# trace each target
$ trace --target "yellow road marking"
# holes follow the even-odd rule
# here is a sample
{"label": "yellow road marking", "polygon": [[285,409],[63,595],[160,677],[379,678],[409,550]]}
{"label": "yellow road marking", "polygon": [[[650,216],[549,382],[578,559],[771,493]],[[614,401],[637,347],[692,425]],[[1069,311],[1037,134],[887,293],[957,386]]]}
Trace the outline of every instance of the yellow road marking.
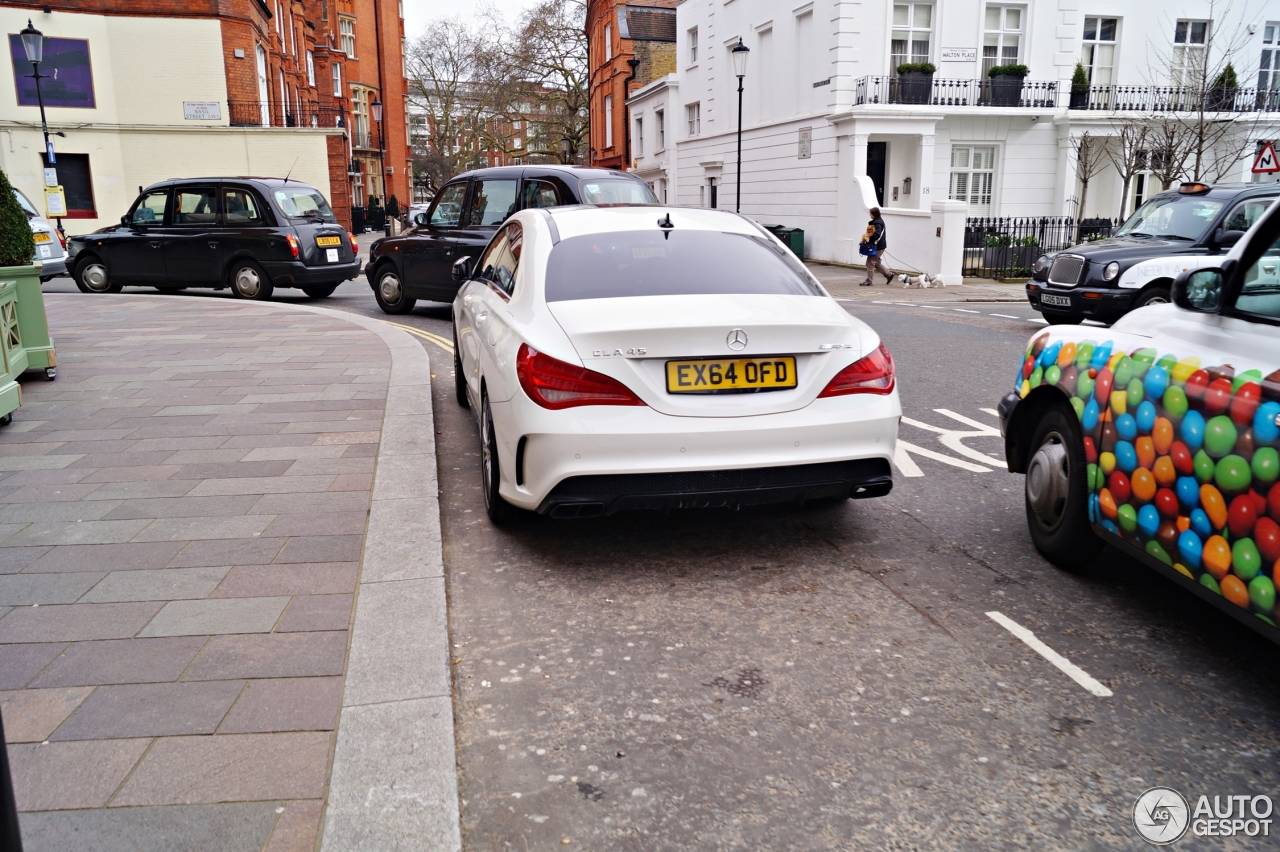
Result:
{"label": "yellow road marking", "polygon": [[389,321],[383,320],[387,324],[435,344],[451,354],[454,354],[454,347],[451,341],[436,334],[413,327]]}

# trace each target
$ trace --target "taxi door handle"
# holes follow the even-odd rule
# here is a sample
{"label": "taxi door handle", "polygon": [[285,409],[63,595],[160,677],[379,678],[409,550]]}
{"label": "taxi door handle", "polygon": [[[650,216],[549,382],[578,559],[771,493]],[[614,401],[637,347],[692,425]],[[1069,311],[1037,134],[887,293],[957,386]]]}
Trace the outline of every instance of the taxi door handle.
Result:
{"label": "taxi door handle", "polygon": [[476,316],[476,325],[483,325],[487,321],[488,317],[488,311],[484,311]]}
{"label": "taxi door handle", "polygon": [[161,241],[154,240],[149,242],[152,248],[160,248],[162,244]]}
{"label": "taxi door handle", "polygon": [[218,242],[214,241],[210,241],[208,246],[212,249],[216,249],[218,246]]}
{"label": "taxi door handle", "polygon": [[466,294],[463,298],[464,306],[470,306],[473,298],[472,294]]}

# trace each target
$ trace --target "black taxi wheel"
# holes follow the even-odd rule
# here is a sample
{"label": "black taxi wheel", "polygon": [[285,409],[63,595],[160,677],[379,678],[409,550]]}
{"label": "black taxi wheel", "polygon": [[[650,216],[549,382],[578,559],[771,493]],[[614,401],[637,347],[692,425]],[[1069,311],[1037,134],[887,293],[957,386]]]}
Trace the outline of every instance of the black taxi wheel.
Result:
{"label": "black taxi wheel", "polygon": [[1065,401],[1056,401],[1035,421],[1029,446],[1034,448],[1025,477],[1025,503],[1028,526],[1034,546],[1050,561],[1066,570],[1079,570],[1090,564],[1104,545],[1089,525],[1087,474],[1081,427],[1075,413]]}
{"label": "black taxi wheel", "polygon": [[1051,325],[1077,324],[1079,320],[1069,316],[1057,314],[1046,313],[1042,314],[1043,318]]}
{"label": "black taxi wheel", "polygon": [[375,298],[381,310],[388,314],[397,315],[406,314],[413,310],[417,300],[408,296],[403,285],[403,281],[394,267],[390,265],[386,265],[377,271],[374,281],[374,292]]}
{"label": "black taxi wheel", "polygon": [[1172,301],[1170,288],[1160,286],[1147,288],[1143,291],[1134,302],[1131,309],[1135,310],[1142,307],[1155,304],[1166,304]]}
{"label": "black taxi wheel", "polygon": [[504,525],[514,518],[516,511],[499,493],[501,477],[496,437],[487,395],[482,398],[480,427],[481,439],[481,461],[482,489],[486,511],[491,521],[496,525]]}
{"label": "black taxi wheel", "polygon": [[336,290],[338,285],[310,285],[301,288],[306,296],[313,299],[322,299],[331,296]]}
{"label": "black taxi wheel", "polygon": [[229,284],[235,296],[242,299],[264,301],[270,300],[274,289],[270,280],[262,269],[255,263],[251,261],[238,261],[232,268],[229,278]]}
{"label": "black taxi wheel", "polygon": [[77,263],[73,276],[78,289],[85,293],[120,293],[123,285],[115,283],[112,279],[105,262],[98,257],[88,257]]}

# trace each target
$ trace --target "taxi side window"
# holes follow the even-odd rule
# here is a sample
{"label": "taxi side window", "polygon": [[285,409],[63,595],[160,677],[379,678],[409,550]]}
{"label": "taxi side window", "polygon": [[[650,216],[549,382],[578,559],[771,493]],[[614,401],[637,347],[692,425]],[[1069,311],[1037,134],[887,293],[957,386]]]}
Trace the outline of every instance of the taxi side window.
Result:
{"label": "taxi side window", "polygon": [[146,194],[132,213],[131,224],[136,225],[150,225],[163,224],[166,205],[169,193],[167,189],[151,192]]}
{"label": "taxi side window", "polygon": [[1243,286],[1235,304],[1236,310],[1266,317],[1280,319],[1280,237],[1269,246],[1252,266],[1245,273]]}
{"label": "taxi side window", "polygon": [[215,188],[211,187],[189,187],[177,191],[173,217],[173,225],[203,225],[216,224],[218,220],[218,213]]}
{"label": "taxi side window", "polygon": [[455,227],[459,225],[468,185],[465,181],[444,187],[430,213],[429,224],[436,227]]}
{"label": "taxi side window", "polygon": [[238,225],[261,224],[262,220],[258,211],[258,207],[252,194],[245,189],[226,189],[224,193],[224,220],[226,225]]}
{"label": "taxi side window", "polygon": [[501,231],[499,235],[482,257],[478,265],[478,276],[497,285],[501,290],[509,295],[513,293],[516,273],[522,248],[523,237],[521,225],[517,222],[513,222]]}
{"label": "taxi side window", "polygon": [[560,202],[555,188],[551,183],[540,180],[526,180],[523,187],[523,208],[546,208],[558,206]]}
{"label": "taxi side window", "polygon": [[1222,230],[1231,230],[1246,231],[1262,216],[1275,200],[1274,197],[1248,199],[1238,204],[1227,217],[1222,226]]}

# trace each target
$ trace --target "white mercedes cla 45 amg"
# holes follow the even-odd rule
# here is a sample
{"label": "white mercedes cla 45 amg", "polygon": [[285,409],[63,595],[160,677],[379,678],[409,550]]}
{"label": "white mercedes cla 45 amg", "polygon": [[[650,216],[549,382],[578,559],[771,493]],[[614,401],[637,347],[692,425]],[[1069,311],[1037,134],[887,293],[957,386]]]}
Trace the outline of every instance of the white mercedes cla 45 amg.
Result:
{"label": "white mercedes cla 45 amg", "polygon": [[653,207],[576,207],[519,211],[508,220],[477,259],[457,260],[453,273],[462,283],[454,303],[456,399],[474,412],[481,438],[483,491],[489,517],[500,523],[513,515],[513,506],[558,518],[582,518],[625,510],[728,506],[883,496],[892,489],[891,465],[901,413],[891,355],[872,328],[845,312],[783,244],[750,220],[725,211]]}

